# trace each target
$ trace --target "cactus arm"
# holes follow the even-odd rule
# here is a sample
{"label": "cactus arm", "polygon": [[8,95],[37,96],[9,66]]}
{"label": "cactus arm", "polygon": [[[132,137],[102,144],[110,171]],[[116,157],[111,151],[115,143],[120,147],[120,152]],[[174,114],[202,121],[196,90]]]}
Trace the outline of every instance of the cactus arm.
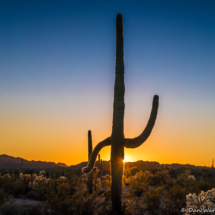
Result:
{"label": "cactus arm", "polygon": [[99,152],[103,147],[111,145],[111,138],[109,137],[99,143],[97,145],[94,149],[92,153],[87,167],[83,167],[82,170],[83,173],[87,174],[91,172],[94,166],[97,156]]}
{"label": "cactus arm", "polygon": [[149,136],[152,130],[156,120],[158,110],[159,102],[159,98],[156,94],[153,99],[153,101],[151,113],[150,117],[146,126],[144,130],[138,137],[131,139],[126,138],[125,141],[125,147],[128,148],[134,148],[138,147],[143,143],[144,143]]}

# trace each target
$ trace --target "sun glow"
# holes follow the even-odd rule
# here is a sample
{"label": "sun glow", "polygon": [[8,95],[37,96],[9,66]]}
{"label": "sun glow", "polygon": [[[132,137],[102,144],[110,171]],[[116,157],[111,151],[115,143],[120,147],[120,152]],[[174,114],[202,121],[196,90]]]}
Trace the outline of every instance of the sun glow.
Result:
{"label": "sun glow", "polygon": [[124,163],[130,161],[125,157],[123,161]]}

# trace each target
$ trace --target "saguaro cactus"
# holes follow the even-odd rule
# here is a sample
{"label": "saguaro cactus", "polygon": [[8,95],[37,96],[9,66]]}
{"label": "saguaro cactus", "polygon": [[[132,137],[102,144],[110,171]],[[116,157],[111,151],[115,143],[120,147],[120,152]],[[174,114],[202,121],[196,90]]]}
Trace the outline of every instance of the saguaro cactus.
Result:
{"label": "saguaro cactus", "polygon": [[[91,132],[89,129],[88,134],[88,162],[90,161],[90,157],[92,153],[92,139]],[[89,175],[88,173],[88,184],[89,194],[93,193],[92,192],[93,180],[93,171],[91,171]]]}
{"label": "saguaro cactus", "polygon": [[87,167],[86,167],[81,170],[85,173],[89,173],[92,169],[95,163],[96,158],[100,150],[105,146],[111,145],[111,168],[112,182],[111,191],[112,209],[118,213],[122,212],[121,211],[122,183],[123,169],[124,151],[124,147],[129,148],[135,148],[141,145],[149,136],[155,123],[156,117],[157,117],[158,103],[159,98],[156,94],[153,99],[153,103],[150,117],[148,122],[143,132],[137,137],[132,139],[128,139],[124,137],[124,107],[125,109],[124,100],[125,87],[124,84],[124,62],[123,57],[124,53],[123,48],[123,32],[122,15],[117,13],[116,22],[116,62],[115,75],[114,99],[113,108],[113,119],[112,132],[111,136],[99,143],[94,149]]}

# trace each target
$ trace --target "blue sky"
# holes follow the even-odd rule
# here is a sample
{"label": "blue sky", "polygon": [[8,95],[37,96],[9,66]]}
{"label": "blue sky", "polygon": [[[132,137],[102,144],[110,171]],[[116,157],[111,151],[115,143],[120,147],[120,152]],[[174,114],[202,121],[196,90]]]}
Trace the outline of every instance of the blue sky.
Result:
{"label": "blue sky", "polygon": [[[211,149],[215,140],[213,133],[215,117],[215,101],[214,97],[215,63],[215,5],[214,1],[183,0],[167,1],[63,1],[56,0],[36,1],[12,1],[0,0],[0,116],[2,120],[1,130],[4,134],[0,141],[4,146],[2,153],[19,156],[45,160],[53,140],[46,136],[44,129],[50,126],[49,133],[54,134],[59,130],[59,142],[55,144],[62,146],[60,139],[61,135],[66,135],[65,146],[71,153],[66,155],[61,154],[57,159],[71,164],[79,162],[78,158],[73,162],[68,160],[71,155],[75,142],[82,143],[87,141],[87,130],[94,129],[95,134],[100,133],[95,139],[95,144],[105,138],[103,130],[111,133],[115,59],[115,20],[117,12],[123,15],[124,32],[125,91],[125,134],[138,135],[137,126],[144,127],[149,115],[153,95],[157,93],[160,97],[160,103],[158,119],[155,129],[156,143],[166,148],[170,148],[173,154],[177,151],[174,147],[180,143],[181,150],[189,145],[197,148],[193,161],[186,158],[182,159],[173,155],[167,161],[186,163],[208,165],[214,155],[201,158],[196,155],[203,150],[203,145]],[[38,137],[43,126],[44,137],[47,144],[39,157],[31,151],[29,155],[30,147],[38,145],[33,134],[38,133]],[[157,152],[147,158],[147,154],[153,154],[153,142],[151,148],[141,149],[146,151],[145,159],[165,162],[165,152],[163,157]],[[17,152],[16,148],[20,143],[24,149]],[[103,152],[103,158],[108,159],[109,152]],[[87,157],[86,149],[80,158]],[[26,133],[30,134],[28,139],[23,138]],[[134,153],[130,151],[130,157],[134,159]],[[26,116],[26,124],[22,124]],[[53,124],[60,126],[52,128]],[[10,151],[13,145],[15,150]],[[36,129],[33,124],[38,124]],[[27,126],[30,130],[26,131]]]}

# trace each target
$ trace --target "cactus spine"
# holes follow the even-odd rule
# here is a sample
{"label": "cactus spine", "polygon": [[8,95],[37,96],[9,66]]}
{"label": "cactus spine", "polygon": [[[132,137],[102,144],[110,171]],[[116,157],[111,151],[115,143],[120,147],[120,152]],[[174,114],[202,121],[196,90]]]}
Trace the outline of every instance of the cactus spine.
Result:
{"label": "cactus spine", "polygon": [[125,89],[124,82],[124,62],[123,57],[124,53],[123,48],[123,32],[122,15],[117,13],[116,22],[116,56],[115,81],[114,92],[113,115],[113,119],[112,132],[111,136],[107,138],[98,144],[94,149],[87,167],[86,167],[81,170],[85,173],[89,173],[92,169],[95,163],[97,156],[99,152],[103,147],[111,145],[111,169],[112,183],[111,190],[112,210],[118,213],[122,212],[121,211],[122,185],[123,168],[124,152],[124,147],[129,148],[135,148],[141,145],[149,136],[155,123],[157,115],[159,97],[156,94],[153,99],[153,103],[150,117],[148,122],[143,132],[139,136],[132,139],[128,139],[124,137],[124,107],[125,109],[124,98]]}
{"label": "cactus spine", "polygon": [[[92,153],[92,139],[91,132],[89,129],[88,134],[88,162],[90,161],[90,157]],[[93,193],[92,192],[93,180],[93,171],[91,171],[88,175],[88,184],[89,194]]]}

